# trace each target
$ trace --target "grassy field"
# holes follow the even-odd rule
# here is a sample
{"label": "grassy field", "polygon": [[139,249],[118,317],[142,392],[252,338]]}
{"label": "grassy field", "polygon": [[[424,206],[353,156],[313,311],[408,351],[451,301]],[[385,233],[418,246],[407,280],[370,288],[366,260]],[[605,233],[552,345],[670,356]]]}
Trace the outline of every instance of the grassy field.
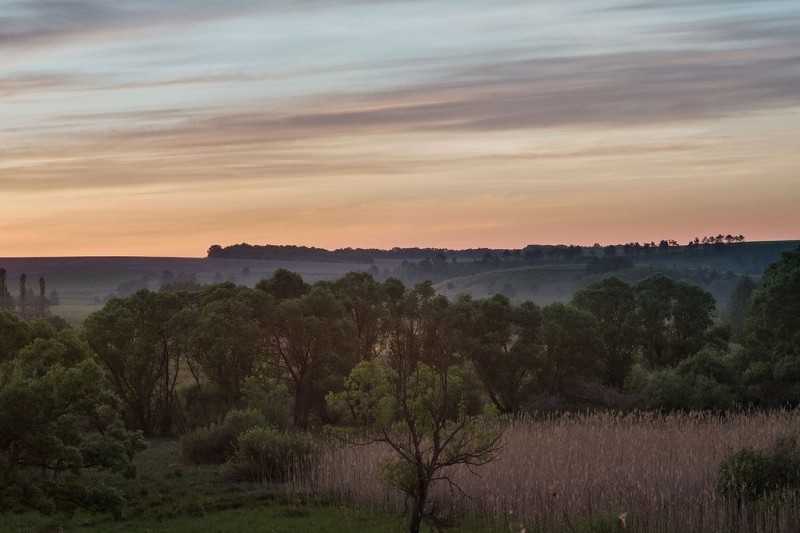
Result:
{"label": "grassy field", "polygon": [[[43,516],[34,512],[0,515],[0,532],[88,531],[117,532],[304,532],[308,531],[338,533],[361,532],[388,533],[405,531],[404,523],[397,513],[365,510],[348,503],[336,502],[305,490],[300,491],[281,485],[234,483],[223,480],[219,475],[220,467],[191,465],[182,461],[179,441],[174,439],[153,439],[146,450],[136,456],[137,474],[135,479],[125,480],[94,473],[94,479],[122,488],[128,502],[121,519],[117,520],[110,516],[92,516],[79,512],[72,516]],[[494,525],[485,525],[474,521],[455,531],[483,531],[488,533],[503,530]]]}
{"label": "grassy field", "polygon": [[[466,510],[479,517],[530,531],[623,531],[629,531],[666,532],[722,531],[731,532],[794,532],[800,522],[800,498],[796,493],[773,506],[732,501],[720,495],[715,488],[718,466],[727,452],[746,446],[768,447],[776,437],[796,432],[800,424],[800,410],[768,413],[735,414],[724,416],[709,414],[636,414],[624,417],[615,414],[571,415],[539,420],[517,420],[509,424],[504,437],[506,445],[499,459],[479,469],[477,477],[463,468],[449,473],[467,496],[460,500]],[[377,480],[379,460],[392,454],[387,448],[375,445],[370,447],[344,447],[329,451],[329,457],[301,483],[313,490],[339,495],[342,501],[353,501],[376,512],[391,512],[399,503],[394,494]],[[452,498],[449,491],[439,493],[439,498]]]}

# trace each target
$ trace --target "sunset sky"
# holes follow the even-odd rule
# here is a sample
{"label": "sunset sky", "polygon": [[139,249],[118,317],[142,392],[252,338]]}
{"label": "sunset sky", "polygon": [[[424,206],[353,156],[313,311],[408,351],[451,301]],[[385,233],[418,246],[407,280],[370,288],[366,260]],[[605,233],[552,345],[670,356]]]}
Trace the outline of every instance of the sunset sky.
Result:
{"label": "sunset sky", "polygon": [[0,0],[0,256],[121,255],[202,256],[210,244],[258,243],[367,247],[417,246],[518,248],[531,243],[605,244],[673,238],[682,243],[697,235],[740,232],[749,240],[800,239],[800,2],[796,0],[299,0],[295,1],[217,0]]}

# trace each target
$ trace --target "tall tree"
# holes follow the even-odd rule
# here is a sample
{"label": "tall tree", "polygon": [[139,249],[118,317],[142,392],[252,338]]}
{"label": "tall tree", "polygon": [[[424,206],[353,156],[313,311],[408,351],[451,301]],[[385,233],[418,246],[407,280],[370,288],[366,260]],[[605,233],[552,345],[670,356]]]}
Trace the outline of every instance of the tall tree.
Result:
{"label": "tall tree", "polygon": [[7,273],[6,268],[0,267],[0,310],[13,311],[15,305],[14,300],[9,291],[7,283]]}
{"label": "tall tree", "polygon": [[600,340],[599,352],[603,368],[603,380],[605,384],[615,387],[622,387],[634,360],[640,339],[639,323],[636,311],[636,296],[632,287],[617,277],[607,277],[580,290],[573,296],[573,305],[592,314],[598,321]]}
{"label": "tall tree", "polygon": [[386,351],[377,358],[359,363],[349,375],[344,392],[327,396],[330,406],[360,426],[363,432],[359,442],[381,442],[389,444],[394,458],[383,467],[383,475],[386,482],[402,492],[406,497],[410,532],[419,532],[423,520],[440,529],[452,521],[451,506],[432,497],[434,485],[443,484],[455,492],[459,488],[448,478],[448,468],[464,464],[471,470],[492,460],[500,450],[501,430],[472,418],[469,406],[472,386],[461,368],[458,350],[459,320],[445,298],[434,296],[429,284],[401,294],[395,293],[388,318]]}
{"label": "tall tree", "polygon": [[745,321],[744,340],[748,361],[745,379],[749,386],[749,393],[752,400],[768,405],[787,404],[800,405],[800,247],[793,251],[782,254],[781,258],[766,269],[757,288],[753,291]]}
{"label": "tall tree", "polygon": [[568,388],[582,380],[592,380],[601,372],[597,356],[600,343],[597,320],[590,313],[562,303],[552,303],[542,309],[541,343],[546,348],[539,353],[539,385],[545,393],[562,395],[568,392]]}
{"label": "tall tree", "polygon": [[351,272],[333,282],[331,288],[341,302],[355,327],[359,345],[358,350],[360,359],[364,360],[376,356],[382,348],[382,331],[381,327],[385,313],[385,297],[381,285],[367,272]]}
{"label": "tall tree", "polygon": [[43,318],[47,316],[49,303],[47,299],[46,292],[46,283],[44,277],[39,277],[38,282],[40,291],[38,296],[36,300],[36,316]]}
{"label": "tall tree", "polygon": [[735,342],[742,342],[744,324],[748,302],[752,293],[756,287],[756,284],[751,277],[745,276],[739,282],[731,295],[731,299],[727,309],[727,313],[731,328],[731,340]]}
{"label": "tall tree", "polygon": [[298,298],[308,292],[310,288],[299,274],[282,268],[276,270],[271,277],[260,280],[256,285],[256,289],[264,291],[272,296],[277,300],[281,300],[294,298]]}
{"label": "tall tree", "polygon": [[201,374],[196,376],[199,384],[213,384],[216,393],[227,408],[242,407],[245,379],[253,372],[262,349],[262,336],[252,298],[254,291],[249,288],[226,285],[230,290],[215,288],[203,293],[201,304],[191,336],[192,354],[191,363],[198,366]]}
{"label": "tall tree", "polygon": [[87,347],[70,332],[56,332],[39,324],[35,339],[20,349],[13,358],[0,361],[0,487],[0,512],[21,506],[32,507],[47,513],[83,508],[89,511],[110,511],[118,513],[123,502],[122,495],[113,489],[80,476],[81,472],[92,469],[121,472],[130,475],[135,471],[130,458],[145,446],[139,434],[126,432],[119,418],[119,399],[109,391],[102,370],[92,358]]}
{"label": "tall tree", "polygon": [[92,314],[86,319],[83,334],[105,370],[106,375],[113,389],[125,403],[125,417],[129,427],[142,430],[146,435],[153,435],[158,428],[164,434],[171,430],[176,402],[175,392],[188,348],[187,329],[183,320],[181,296],[173,293],[155,293],[142,289],[126,299],[111,299],[103,309]]}
{"label": "tall tree", "polygon": [[467,323],[461,326],[464,331],[462,351],[473,366],[490,400],[502,414],[519,412],[535,391],[537,364],[542,349],[540,337],[541,333],[541,311],[534,303],[528,302],[513,307],[504,295],[496,295],[490,298],[476,301],[464,298],[453,305],[471,307]]}
{"label": "tall tree", "polygon": [[23,272],[20,277],[19,284],[19,288],[20,294],[18,302],[19,302],[20,314],[24,319],[28,318],[27,301],[26,276]]}
{"label": "tall tree", "polygon": [[316,285],[308,293],[297,298],[284,299],[274,307],[265,321],[270,337],[266,362],[273,376],[286,382],[294,399],[293,423],[302,429],[308,425],[310,416],[315,405],[324,408],[324,397],[332,385],[332,380],[341,382],[357,361],[357,341],[355,328],[341,304],[329,289]]}

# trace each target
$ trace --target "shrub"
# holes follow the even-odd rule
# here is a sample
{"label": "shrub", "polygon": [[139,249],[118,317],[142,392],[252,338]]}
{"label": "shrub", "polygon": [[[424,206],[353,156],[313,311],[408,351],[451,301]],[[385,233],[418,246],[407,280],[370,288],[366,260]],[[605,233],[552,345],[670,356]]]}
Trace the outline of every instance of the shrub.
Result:
{"label": "shrub", "polygon": [[240,435],[235,452],[226,466],[225,473],[227,478],[238,481],[283,482],[289,479],[293,472],[313,459],[316,453],[316,447],[312,439],[306,435],[281,431],[274,428],[262,427],[254,427]]}
{"label": "shrub", "polygon": [[268,425],[275,427],[282,430],[287,430],[292,427],[292,417],[293,399],[285,383],[261,378],[256,376],[246,378],[243,388],[247,406],[257,409],[264,415]]}
{"label": "shrub", "polygon": [[267,425],[264,417],[257,409],[248,409],[244,410],[231,410],[220,424],[216,424],[203,428],[199,428],[185,435],[182,439],[182,451],[184,458],[196,464],[221,464],[231,457],[236,448],[236,443],[239,436],[246,431],[252,428]]}
{"label": "shrub", "polygon": [[720,464],[716,488],[723,494],[753,501],[764,497],[768,497],[783,490],[800,488],[800,449],[796,436],[780,437],[771,448],[764,451],[746,447],[727,455]]}

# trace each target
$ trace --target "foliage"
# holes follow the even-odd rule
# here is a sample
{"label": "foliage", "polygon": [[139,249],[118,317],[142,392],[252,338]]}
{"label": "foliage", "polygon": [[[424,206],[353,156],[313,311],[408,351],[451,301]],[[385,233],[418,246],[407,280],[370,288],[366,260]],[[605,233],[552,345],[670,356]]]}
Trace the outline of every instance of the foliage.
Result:
{"label": "foliage", "polygon": [[270,482],[285,482],[303,468],[308,468],[317,448],[313,440],[305,434],[285,432],[271,427],[253,427],[239,435],[233,455],[226,464],[225,475],[228,479],[239,481]]}
{"label": "foliage", "polygon": [[142,290],[125,299],[111,299],[103,309],[92,314],[86,320],[83,335],[97,356],[104,369],[109,383],[125,404],[124,416],[129,427],[141,430],[147,435],[152,435],[158,430],[165,434],[172,430],[176,398],[175,392],[181,367],[188,351],[186,316],[182,311],[181,295],[169,293],[156,293]]}
{"label": "foliage", "polygon": [[539,367],[540,371],[539,378],[541,390],[550,394],[564,394],[569,386],[583,379],[591,379],[598,374],[599,361],[596,355],[600,344],[597,320],[588,312],[560,303],[554,303],[542,308],[542,327],[541,332],[542,344],[547,348],[541,352]]}
{"label": "foliage", "polygon": [[18,506],[31,507],[45,513],[82,508],[92,512],[109,511],[118,513],[121,500],[119,494],[112,488],[86,482],[81,474],[84,470],[97,469],[133,475],[132,456],[145,446],[140,435],[126,431],[119,416],[120,400],[112,394],[103,378],[103,370],[91,357],[88,347],[69,331],[57,332],[42,322],[33,328],[32,340],[9,358],[0,361],[0,512]]}
{"label": "foliage", "polygon": [[745,276],[739,282],[733,292],[727,310],[728,319],[730,323],[732,334],[732,340],[736,342],[741,342],[742,338],[747,307],[748,302],[752,293],[756,287],[756,284],[751,277]]}
{"label": "foliage", "polygon": [[800,449],[796,435],[780,437],[768,450],[758,450],[747,445],[738,451],[729,453],[720,464],[717,481],[717,488],[722,494],[749,500],[763,498],[786,489],[800,489]]}
{"label": "foliage", "polygon": [[189,364],[198,384],[209,384],[213,386],[228,409],[241,407],[243,403],[243,382],[255,369],[261,351],[262,335],[256,313],[258,295],[256,291],[225,284],[210,287],[200,294],[201,307],[193,318],[194,326],[191,330],[189,342],[193,352]]}
{"label": "foliage", "polygon": [[713,322],[712,315],[715,305],[713,296],[695,285],[684,282],[675,282],[661,274],[656,274],[635,284],[638,318],[641,324],[641,341],[646,359],[653,369],[676,364],[682,359],[696,352],[712,339],[711,333]]}
{"label": "foliage", "polygon": [[228,460],[234,453],[238,437],[249,429],[256,427],[263,427],[267,424],[264,416],[258,411],[254,409],[239,410],[235,409],[228,412],[221,423],[202,428],[198,428],[184,435],[181,440],[182,453],[185,459],[195,464],[221,464]]}
{"label": "foliage", "polygon": [[449,477],[449,469],[457,464],[473,468],[490,462],[500,450],[500,432],[476,420],[468,411],[468,390],[464,385],[464,375],[458,371],[456,312],[443,297],[435,297],[430,284],[421,284],[411,291],[395,294],[389,303],[387,353],[382,357],[358,363],[347,379],[344,392],[327,395],[330,406],[343,416],[347,415],[363,429],[363,442],[385,442],[394,450],[393,459],[386,461],[382,469],[385,481],[405,495],[412,533],[418,531],[423,520],[439,528],[453,521],[452,498],[448,506],[431,496],[435,484],[444,483],[455,497],[458,488]]}
{"label": "foliage", "polygon": [[696,410],[724,410],[732,408],[738,396],[739,379],[733,358],[724,353],[709,349],[705,349],[681,361],[677,366],[654,371],[643,391],[647,397],[648,407],[655,409]]}
{"label": "foliage", "polygon": [[312,411],[316,405],[324,405],[325,394],[337,387],[337,376],[345,376],[352,366],[358,349],[355,327],[334,295],[327,287],[315,286],[306,294],[298,298],[285,299],[270,309],[264,319],[264,327],[270,333],[266,344],[267,354],[263,362],[265,374],[285,382],[293,399],[293,424],[301,429],[308,425]]}
{"label": "foliage", "polygon": [[246,378],[244,386],[245,402],[247,407],[257,409],[264,417],[268,425],[281,430],[289,430],[292,426],[293,401],[286,384],[277,380],[262,375],[258,373]]}
{"label": "foliage", "polygon": [[341,302],[354,326],[359,346],[359,360],[368,359],[375,356],[381,350],[382,331],[381,327],[384,321],[385,309],[385,290],[370,274],[363,272],[350,272],[332,283],[330,288]]}
{"label": "foliage", "polygon": [[575,306],[592,314],[598,320],[599,346],[600,359],[603,365],[603,383],[617,387],[622,387],[633,362],[639,342],[639,322],[636,313],[636,296],[632,287],[616,277],[607,277],[582,289],[575,294],[572,301]]}
{"label": "foliage", "polygon": [[256,288],[263,291],[279,300],[298,298],[305,294],[309,290],[309,286],[305,283],[299,274],[281,268],[276,270],[271,278],[267,278],[263,279],[257,283]]}
{"label": "foliage", "polygon": [[745,373],[751,399],[766,405],[790,403],[794,405],[800,404],[800,247],[792,252],[784,253],[780,260],[767,268],[758,287],[752,293],[745,322],[744,343],[748,353],[748,367]]}
{"label": "foliage", "polygon": [[462,351],[470,361],[490,400],[501,413],[518,413],[535,393],[537,364],[540,348],[541,311],[534,303],[528,302],[513,307],[505,296],[497,295],[491,298],[475,301],[465,297],[457,302],[457,306],[464,307],[465,321],[460,325],[464,330]]}

